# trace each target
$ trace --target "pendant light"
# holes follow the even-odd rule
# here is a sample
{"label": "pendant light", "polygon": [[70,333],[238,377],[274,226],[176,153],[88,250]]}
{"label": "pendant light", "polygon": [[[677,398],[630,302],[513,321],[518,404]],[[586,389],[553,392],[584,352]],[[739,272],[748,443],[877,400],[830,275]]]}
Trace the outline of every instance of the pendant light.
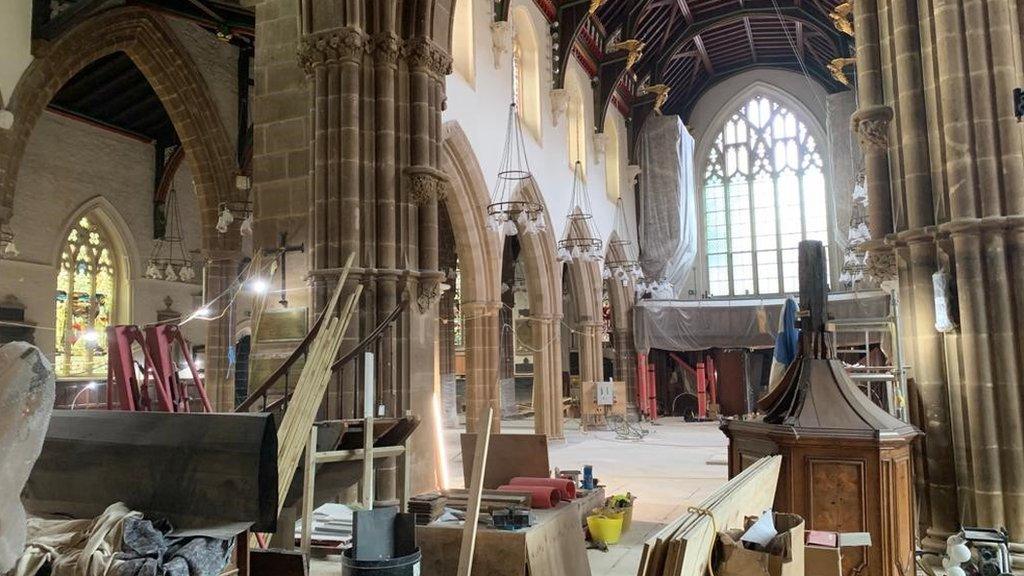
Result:
{"label": "pendant light", "polygon": [[589,262],[598,262],[604,259],[603,249],[603,243],[594,223],[590,200],[581,163],[577,160],[574,166],[573,182],[566,222],[564,239],[558,242],[558,261],[565,263],[574,261]]}
{"label": "pendant light", "polygon": [[153,250],[147,264],[145,276],[152,279],[161,279],[173,282],[191,282],[196,276],[192,261],[185,246],[181,228],[181,220],[176,191],[173,187],[168,194],[166,203],[167,209],[165,228],[163,237],[155,240]]}
{"label": "pendant light", "polygon": [[505,143],[491,200],[488,209],[487,229],[499,232],[504,236],[514,236],[520,233],[527,235],[537,234],[547,229],[547,224],[543,212],[543,207],[540,203],[524,199],[519,193],[522,187],[533,185],[534,179],[528,163],[520,118],[515,100],[509,106]]}
{"label": "pendant light", "polygon": [[606,261],[603,273],[604,279],[614,278],[624,286],[628,285],[631,279],[638,286],[644,285],[644,276],[643,271],[638,261],[634,256],[633,242],[629,239],[633,237],[630,232],[622,198],[620,197],[616,202],[616,213],[614,226],[617,239],[609,241],[610,255],[614,249],[617,255]]}

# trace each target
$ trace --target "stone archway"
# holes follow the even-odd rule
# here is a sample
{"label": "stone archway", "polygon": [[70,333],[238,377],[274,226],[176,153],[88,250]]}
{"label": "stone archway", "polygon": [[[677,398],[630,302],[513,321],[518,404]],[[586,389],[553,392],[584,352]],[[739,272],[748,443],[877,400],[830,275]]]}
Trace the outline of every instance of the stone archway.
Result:
{"label": "stone archway", "polygon": [[498,314],[501,307],[500,290],[500,263],[501,245],[496,234],[486,229],[487,206],[490,201],[485,180],[469,141],[458,122],[447,122],[443,128],[443,144],[442,169],[448,177],[448,188],[444,203],[451,221],[461,272],[461,291],[466,359],[466,430],[472,432],[478,428],[478,415],[488,403],[494,408],[492,431],[500,431],[501,410],[498,385],[499,343],[500,332]]}
{"label": "stone archway", "polygon": [[[238,234],[217,234],[214,229],[220,203],[235,198],[234,176],[237,169],[233,147],[205,82],[184,47],[162,19],[142,8],[128,7],[112,9],[91,17],[64,34],[26,69],[7,106],[14,116],[12,128],[0,132],[0,230],[12,217],[19,170],[29,138],[46,107],[63,85],[88,64],[115,52],[124,52],[141,71],[160,99],[178,134],[194,179],[200,206],[203,248],[209,260],[207,271],[207,293],[218,294],[228,288],[237,274],[240,240]],[[230,344],[230,327],[225,314],[220,320],[207,323],[206,372],[211,397],[217,409],[228,410],[234,406],[231,387],[227,385],[227,351]]]}
{"label": "stone archway", "polygon": [[[626,382],[627,408],[631,413],[636,411],[637,388],[636,355],[632,321],[635,298],[635,282],[631,274],[627,273],[625,277],[625,284],[613,274],[605,280],[612,316],[611,342],[615,353],[615,368],[616,378]],[[609,237],[606,258],[607,263],[626,262],[629,258],[617,233],[613,231]]]}
{"label": "stone archway", "polygon": [[[532,338],[537,347],[534,351],[534,382],[533,401],[535,416],[535,432],[554,438],[563,438],[561,336],[559,326],[563,316],[561,292],[561,268],[556,258],[555,239],[550,227],[539,234],[520,236],[530,310],[530,318],[533,329]],[[519,188],[514,197],[544,205],[544,198],[534,184]],[[545,206],[546,216],[550,222],[551,215]]]}
{"label": "stone archway", "polygon": [[233,179],[236,168],[232,146],[206,85],[198,70],[177,38],[160,18],[140,8],[116,8],[90,18],[69,31],[47,48],[45,55],[34,60],[24,74],[11,97],[8,108],[15,115],[11,130],[0,131],[0,225],[12,216],[14,197],[20,165],[28,140],[40,116],[59,89],[85,66],[109,54],[121,51],[127,54],[148,80],[164,106],[179,136],[196,183],[203,224],[203,244],[206,249],[218,249],[221,237],[213,232],[219,202],[231,199],[234,191]]}
{"label": "stone archway", "polygon": [[[577,259],[567,264],[568,278],[578,326],[579,340],[579,358],[580,382],[595,382],[601,380],[603,373],[602,336],[603,332],[601,262],[587,262]],[[566,234],[578,238],[597,237],[586,219],[572,219],[571,230],[566,230]]]}

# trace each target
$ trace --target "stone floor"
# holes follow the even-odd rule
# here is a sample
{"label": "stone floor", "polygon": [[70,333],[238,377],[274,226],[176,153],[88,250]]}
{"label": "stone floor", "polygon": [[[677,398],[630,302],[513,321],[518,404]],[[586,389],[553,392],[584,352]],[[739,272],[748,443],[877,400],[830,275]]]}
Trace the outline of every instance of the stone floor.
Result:
{"label": "stone floor", "polygon": [[[593,465],[595,473],[609,494],[631,492],[636,498],[633,526],[620,543],[609,548],[608,552],[588,550],[593,576],[635,575],[645,540],[663,525],[685,512],[686,507],[697,503],[727,479],[726,456],[727,440],[714,423],[688,423],[666,418],[649,427],[650,434],[640,442],[617,440],[614,431],[582,432],[574,422],[566,422],[566,439],[549,444],[550,465],[565,469],[581,469],[584,464]],[[446,430],[446,445],[452,486],[463,486],[462,464],[457,429]],[[532,421],[512,421],[503,423],[503,433],[532,432]]]}

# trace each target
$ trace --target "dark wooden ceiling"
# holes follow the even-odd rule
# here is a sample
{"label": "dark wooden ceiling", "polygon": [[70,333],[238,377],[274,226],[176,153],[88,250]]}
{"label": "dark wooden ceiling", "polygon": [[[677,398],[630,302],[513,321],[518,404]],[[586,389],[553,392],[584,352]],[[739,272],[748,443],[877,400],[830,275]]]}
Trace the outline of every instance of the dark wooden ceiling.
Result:
{"label": "dark wooden ceiling", "polygon": [[95,61],[81,70],[64,85],[50,102],[50,108],[108,128],[114,129],[144,140],[149,140],[165,146],[178,142],[178,137],[171,121],[159,98],[143,74],[124,52],[116,52]]}
{"label": "dark wooden ceiling", "polygon": [[850,39],[834,28],[827,14],[843,0],[606,0],[594,14],[610,38],[639,39],[646,44],[643,56],[634,68],[639,84],[667,84],[671,89],[663,112],[687,117],[696,100],[714,84],[734,74],[756,67],[804,71],[831,93],[847,88],[831,77],[826,67],[833,58],[849,56],[852,45]]}

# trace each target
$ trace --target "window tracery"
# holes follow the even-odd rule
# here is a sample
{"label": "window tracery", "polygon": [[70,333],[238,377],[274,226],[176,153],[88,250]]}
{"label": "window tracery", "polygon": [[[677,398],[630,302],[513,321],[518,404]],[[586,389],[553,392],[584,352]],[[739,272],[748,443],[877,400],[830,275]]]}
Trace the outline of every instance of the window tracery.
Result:
{"label": "window tracery", "polygon": [[705,242],[710,296],[780,294],[798,291],[797,245],[802,240],[818,240],[828,246],[827,203],[822,153],[816,140],[799,118],[777,101],[760,95],[750,99],[728,118],[708,152],[703,182]]}
{"label": "window tracery", "polygon": [[114,249],[106,232],[92,216],[83,216],[75,224],[66,237],[60,259],[55,299],[56,311],[56,341],[55,370],[58,377],[88,377],[105,375],[107,367],[106,329],[112,322],[118,274]]}

